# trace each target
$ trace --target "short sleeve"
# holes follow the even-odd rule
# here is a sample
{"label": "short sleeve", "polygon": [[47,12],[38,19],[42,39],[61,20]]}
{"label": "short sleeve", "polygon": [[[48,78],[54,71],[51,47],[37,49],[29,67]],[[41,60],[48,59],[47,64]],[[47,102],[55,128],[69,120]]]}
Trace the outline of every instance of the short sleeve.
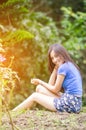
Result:
{"label": "short sleeve", "polygon": [[65,63],[61,65],[58,70],[58,74],[61,74],[66,76],[68,71],[68,65],[69,64]]}

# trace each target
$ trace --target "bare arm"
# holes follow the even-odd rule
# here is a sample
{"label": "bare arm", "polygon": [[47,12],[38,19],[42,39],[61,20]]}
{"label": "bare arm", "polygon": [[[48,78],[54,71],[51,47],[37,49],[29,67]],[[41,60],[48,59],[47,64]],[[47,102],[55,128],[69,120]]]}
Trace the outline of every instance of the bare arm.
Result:
{"label": "bare arm", "polygon": [[57,77],[57,67],[55,67],[50,77],[48,84],[53,85],[54,85]]}
{"label": "bare arm", "polygon": [[31,83],[35,85],[38,85],[39,84],[50,90],[52,92],[56,94],[56,93],[60,92],[61,88],[62,88],[62,84],[64,80],[65,76],[63,75],[57,75],[57,77],[56,81],[54,85],[50,85],[50,84],[43,81],[39,79],[32,79]]}

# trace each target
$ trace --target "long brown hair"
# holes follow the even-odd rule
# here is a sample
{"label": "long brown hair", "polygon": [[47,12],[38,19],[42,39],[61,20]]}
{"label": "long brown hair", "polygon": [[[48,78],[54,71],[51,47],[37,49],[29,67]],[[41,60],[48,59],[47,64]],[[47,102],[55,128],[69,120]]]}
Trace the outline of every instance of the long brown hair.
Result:
{"label": "long brown hair", "polygon": [[70,56],[67,50],[60,44],[53,44],[49,47],[48,54],[48,65],[50,72],[52,72],[54,68],[55,65],[53,64],[50,54],[52,50],[58,55],[61,55],[64,59],[65,62],[68,62],[69,61],[73,63],[78,70],[80,68],[75,64],[73,60]]}

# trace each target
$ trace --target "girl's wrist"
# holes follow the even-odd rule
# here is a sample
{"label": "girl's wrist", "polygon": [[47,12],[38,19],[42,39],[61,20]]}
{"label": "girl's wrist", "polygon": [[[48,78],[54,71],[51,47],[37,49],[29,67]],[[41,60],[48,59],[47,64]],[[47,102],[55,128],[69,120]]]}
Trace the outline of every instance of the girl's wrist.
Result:
{"label": "girl's wrist", "polygon": [[56,66],[54,68],[56,71],[58,67]]}
{"label": "girl's wrist", "polygon": [[43,86],[43,80],[42,82],[40,79],[39,84]]}

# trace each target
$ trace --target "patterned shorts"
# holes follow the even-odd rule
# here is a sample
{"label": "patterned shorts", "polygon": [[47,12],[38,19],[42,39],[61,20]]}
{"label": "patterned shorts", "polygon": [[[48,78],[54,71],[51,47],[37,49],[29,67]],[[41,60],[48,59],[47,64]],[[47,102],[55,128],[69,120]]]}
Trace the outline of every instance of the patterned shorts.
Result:
{"label": "patterned shorts", "polygon": [[60,112],[64,112],[73,113],[79,113],[81,109],[82,105],[82,97],[77,97],[77,96],[65,93],[59,98],[55,98],[54,101],[54,105],[56,109]]}

